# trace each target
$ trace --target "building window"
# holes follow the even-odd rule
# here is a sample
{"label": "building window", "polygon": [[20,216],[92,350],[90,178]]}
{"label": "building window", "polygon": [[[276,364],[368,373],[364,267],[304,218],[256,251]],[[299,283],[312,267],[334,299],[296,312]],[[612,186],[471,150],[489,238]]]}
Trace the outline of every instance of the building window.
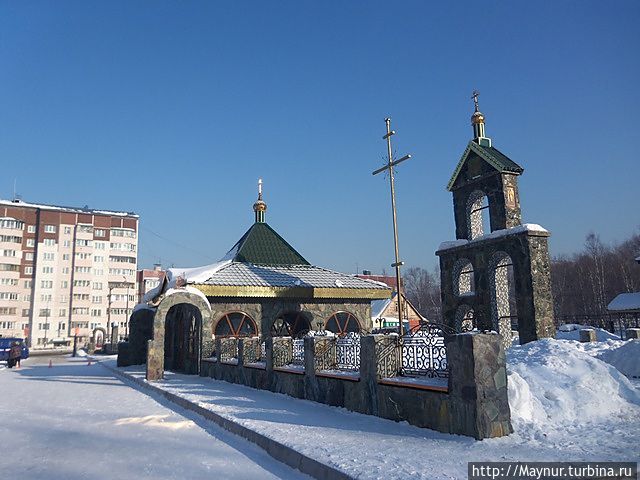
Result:
{"label": "building window", "polygon": [[64,234],[71,234],[71,227],[69,226],[65,226],[63,232],[64,230]]}
{"label": "building window", "polygon": [[16,257],[16,252],[17,251],[13,250],[5,249],[7,250],[2,250],[2,256],[9,257]]}
{"label": "building window", "polygon": [[94,235],[97,237],[105,237],[106,231],[103,229],[95,229],[94,231]]}
{"label": "building window", "polygon": [[339,335],[345,334],[349,332],[360,332],[360,326],[358,321],[355,316],[347,312],[337,312],[327,319],[325,325],[325,329]]}
{"label": "building window", "polygon": [[68,240],[64,240],[63,243],[63,247],[68,248],[71,246],[71,242]]}
{"label": "building window", "polygon": [[50,266],[46,266],[42,268],[42,273],[46,274],[50,274],[54,272],[54,268]]}
{"label": "building window", "polygon": [[43,260],[50,261],[54,261],[55,259],[55,254],[52,252],[47,252],[43,253]]}
{"label": "building window", "polygon": [[[57,316],[62,317],[66,317],[66,309],[59,309],[59,315]],[[65,326],[61,327],[64,328],[64,327]]]}
{"label": "building window", "polygon": [[18,300],[19,296],[18,293],[8,292],[0,292],[0,300]]}
{"label": "building window", "polygon": [[41,294],[40,296],[40,300],[43,302],[47,302],[47,303],[52,301],[52,295],[50,294]]}
{"label": "building window", "polygon": [[255,322],[247,315],[241,312],[232,312],[222,316],[217,323],[214,332],[216,337],[228,337],[251,336],[257,335],[257,330]]}
{"label": "building window", "polygon": [[0,279],[0,285],[12,286],[16,286],[18,283],[18,279],[7,278],[4,278]]}
{"label": "building window", "polygon": [[63,261],[67,261],[70,260],[70,254],[63,254]]}
{"label": "building window", "polygon": [[28,289],[32,288],[32,280],[25,280],[24,283],[24,288]]}
{"label": "building window", "polygon": [[28,233],[35,233],[36,231],[36,229],[35,225],[28,225],[27,229]]}
{"label": "building window", "polygon": [[101,309],[92,309],[91,312],[91,316],[94,317],[100,317],[102,316],[102,312]]}
{"label": "building window", "polygon": [[22,230],[24,227],[24,222],[19,221],[14,219],[6,218],[0,220],[0,228],[9,229],[17,229]]}
{"label": "building window", "polygon": [[55,239],[50,238],[46,238],[43,240],[43,244],[46,246],[55,246],[56,244],[56,243]]}
{"label": "building window", "polygon": [[103,285],[102,282],[93,282],[92,289],[95,290],[101,290],[103,289]]}
{"label": "building window", "polygon": [[53,281],[51,280],[41,280],[41,288],[44,289],[49,289],[53,288]]}
{"label": "building window", "polygon": [[48,317],[52,314],[51,313],[50,309],[46,308],[44,309],[40,309],[39,312],[39,317]]}
{"label": "building window", "polygon": [[44,230],[45,233],[55,233],[56,231],[56,226],[54,225],[45,225]]}
{"label": "building window", "polygon": [[0,307],[0,315],[16,315],[16,313],[17,309],[14,307]]}
{"label": "building window", "polygon": [[31,266],[26,266],[24,270],[24,273],[27,274],[33,274],[33,267]]}
{"label": "building window", "polygon": [[35,247],[35,239],[31,238],[27,239],[27,247]]}
{"label": "building window", "polygon": [[34,257],[34,253],[32,252],[26,252],[25,255],[25,260],[29,261],[33,261]]}
{"label": "building window", "polygon": [[22,309],[22,317],[29,317],[30,315],[30,309]]}
{"label": "building window", "polygon": [[68,287],[68,281],[64,280],[66,281],[61,281],[61,283],[60,284],[62,289],[67,289]]}

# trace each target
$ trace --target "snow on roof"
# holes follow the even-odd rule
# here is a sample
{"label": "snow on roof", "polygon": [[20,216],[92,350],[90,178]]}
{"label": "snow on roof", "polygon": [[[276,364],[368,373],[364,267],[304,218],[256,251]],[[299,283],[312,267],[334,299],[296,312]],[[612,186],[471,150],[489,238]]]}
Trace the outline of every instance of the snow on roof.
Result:
{"label": "snow on roof", "polygon": [[380,299],[376,300],[371,300],[371,318],[377,318],[381,317],[384,311],[388,306],[391,302],[391,299]]}
{"label": "snow on roof", "polygon": [[170,281],[169,286],[171,287],[175,286],[175,281],[178,277],[182,277],[188,283],[203,283],[209,279],[222,268],[230,264],[232,260],[226,259],[221,260],[221,261],[208,265],[198,267],[186,268],[171,268],[167,270],[167,279]]}
{"label": "snow on roof", "polygon": [[640,256],[639,256],[635,258],[635,261],[640,263]]}
{"label": "snow on roof", "polygon": [[193,287],[187,286],[179,288],[170,288],[166,290],[165,294],[165,298],[170,296],[174,294],[187,292],[188,293],[193,294],[203,299],[206,305],[209,305],[209,302],[205,294]]}
{"label": "snow on roof", "polygon": [[282,266],[262,265],[240,262],[228,262],[216,269],[204,280],[205,274],[198,276],[198,281],[189,279],[189,283],[202,283],[208,285],[237,286],[282,287],[325,288],[370,289],[390,290],[386,284],[356,277],[315,266],[307,265],[292,265]]}
{"label": "snow on roof", "polygon": [[438,251],[442,251],[477,242],[504,237],[525,232],[545,234],[544,235],[549,236],[549,231],[537,224],[524,224],[511,228],[498,230],[479,236],[472,240],[460,239],[452,241],[446,241],[441,243],[437,250]]}
{"label": "snow on roof", "polygon": [[608,311],[627,311],[640,310],[640,292],[633,292],[631,293],[622,293],[617,296],[611,301],[607,307]]}
{"label": "snow on roof", "polygon": [[139,218],[139,216],[132,212],[127,212],[103,210],[85,208],[60,206],[41,204],[32,203],[19,200],[13,201],[0,199],[0,205],[11,206],[17,206],[42,209],[47,210],[61,211],[75,213],[101,214],[108,215]]}

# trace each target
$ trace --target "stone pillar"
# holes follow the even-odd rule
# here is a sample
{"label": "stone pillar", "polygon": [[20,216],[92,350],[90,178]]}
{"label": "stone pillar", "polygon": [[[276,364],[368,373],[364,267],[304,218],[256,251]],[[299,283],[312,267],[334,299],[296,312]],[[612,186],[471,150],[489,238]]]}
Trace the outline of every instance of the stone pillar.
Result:
{"label": "stone pillar", "polygon": [[385,335],[362,335],[360,341],[360,383],[363,387],[362,391],[363,395],[360,399],[361,412],[366,414],[375,415],[379,415],[378,380],[379,376],[378,371],[379,359],[377,354],[384,345],[384,341],[389,337]]}
{"label": "stone pillar", "polygon": [[238,366],[243,366],[244,364],[244,352],[245,340],[244,338],[240,338],[239,340],[238,338],[237,351],[237,362]]}
{"label": "stone pillar", "polygon": [[321,394],[315,373],[315,351],[316,337],[304,337],[304,361],[305,375],[304,380],[305,398],[309,400],[316,401],[320,401]]}
{"label": "stone pillar", "polygon": [[118,325],[114,325],[113,327],[112,325],[112,336],[111,341],[112,347],[117,345],[119,341],[119,329]]}
{"label": "stone pillar", "polygon": [[640,328],[629,328],[627,329],[626,330],[626,338],[627,340],[636,339],[640,339]]}
{"label": "stone pillar", "polygon": [[148,350],[146,368],[146,377],[147,381],[154,381],[163,379],[164,367],[164,340],[161,344],[155,340],[148,340]]}
{"label": "stone pillar", "polygon": [[265,356],[266,370],[269,375],[273,372],[273,337],[270,336],[265,338]]}
{"label": "stone pillar", "polygon": [[450,409],[449,413],[450,425],[450,433],[468,435],[480,439],[504,436],[509,434],[513,431],[510,420],[510,410],[508,400],[505,351],[499,335],[466,333],[445,337],[448,363],[450,369],[449,388]]}
{"label": "stone pillar", "polygon": [[595,329],[587,328],[585,329],[581,329],[579,332],[580,338],[580,342],[586,343],[593,342],[597,342],[596,333]]}

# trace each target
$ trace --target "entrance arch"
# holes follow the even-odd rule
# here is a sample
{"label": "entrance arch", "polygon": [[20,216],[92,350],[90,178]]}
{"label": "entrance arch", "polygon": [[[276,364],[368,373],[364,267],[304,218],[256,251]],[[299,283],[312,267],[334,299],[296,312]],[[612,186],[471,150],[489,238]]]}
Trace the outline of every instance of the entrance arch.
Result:
{"label": "entrance arch", "polygon": [[[173,320],[168,332],[165,326],[171,308],[180,304],[188,304],[195,307],[198,311],[200,316],[200,325],[198,329],[197,346],[197,361],[188,363],[185,367],[185,373],[196,374],[200,371],[200,355],[202,347],[202,331],[210,331],[211,319],[211,308],[205,296],[195,288],[187,286],[164,297],[158,306],[153,319],[153,340],[149,340],[149,347],[147,351],[146,374],[147,380],[158,380],[163,378],[165,363],[165,351],[167,346],[171,347],[166,353],[171,356],[174,347],[165,344],[165,334],[173,332],[179,322],[181,326],[182,338],[186,333],[190,335],[192,325],[189,313],[195,313],[190,309],[186,309],[180,314],[186,318],[180,320]],[[175,318],[177,311],[171,314]],[[196,315],[196,323],[198,319]]]}
{"label": "entrance arch", "polygon": [[92,337],[94,342],[95,348],[101,348],[103,345],[105,341],[106,337],[106,330],[102,327],[95,327],[92,333]]}
{"label": "entrance arch", "polygon": [[352,332],[360,332],[361,330],[360,324],[355,316],[351,313],[342,311],[343,312],[337,312],[327,319],[325,325],[325,329],[334,333],[340,336]]}
{"label": "entrance arch", "polygon": [[202,316],[199,309],[195,305],[187,303],[181,303],[171,307],[167,314],[165,324],[165,368],[173,371],[190,374],[199,374],[199,366],[202,331]]}

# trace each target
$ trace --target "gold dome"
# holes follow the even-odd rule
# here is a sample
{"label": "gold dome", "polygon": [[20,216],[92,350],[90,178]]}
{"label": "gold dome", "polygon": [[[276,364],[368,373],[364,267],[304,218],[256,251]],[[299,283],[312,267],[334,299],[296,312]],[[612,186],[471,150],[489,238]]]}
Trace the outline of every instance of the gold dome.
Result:
{"label": "gold dome", "polygon": [[254,203],[253,208],[255,212],[262,211],[266,211],[267,207],[266,203],[264,201],[260,200],[259,200]]}
{"label": "gold dome", "polygon": [[471,117],[471,123],[473,124],[477,124],[484,123],[484,116],[481,112],[477,111],[473,113],[473,114]]}

